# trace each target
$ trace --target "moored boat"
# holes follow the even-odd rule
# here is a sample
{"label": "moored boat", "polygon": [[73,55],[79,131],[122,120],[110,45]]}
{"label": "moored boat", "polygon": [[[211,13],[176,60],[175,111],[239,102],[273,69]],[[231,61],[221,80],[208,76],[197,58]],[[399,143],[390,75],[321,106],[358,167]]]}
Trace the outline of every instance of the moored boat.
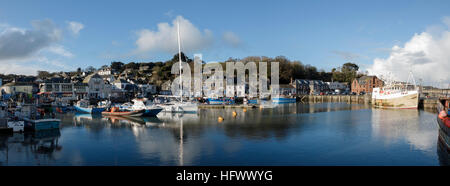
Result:
{"label": "moored boat", "polygon": [[280,104],[287,103],[296,103],[296,98],[294,97],[288,97],[281,96],[277,97],[273,97],[272,99],[272,103]]}
{"label": "moored boat", "polygon": [[236,102],[232,99],[228,98],[207,98],[206,101],[207,104],[212,105],[226,105],[233,104]]}
{"label": "moored boat", "polygon": [[[18,117],[16,118],[24,121],[24,131],[35,131],[53,129],[59,129],[60,123],[61,120],[55,118],[54,112],[50,114],[52,115],[46,115],[42,113],[40,113],[35,105],[26,104],[21,107],[16,109],[14,113],[14,117]],[[18,123],[18,127],[20,127],[20,123]]]}
{"label": "moored boat", "polygon": [[147,104],[147,106],[144,102],[148,101],[145,99],[134,99],[132,100],[134,104],[130,106],[128,106],[122,105],[123,108],[126,108],[126,110],[145,110],[145,111],[142,116],[154,117],[163,110],[163,108],[156,105],[151,104]]}
{"label": "moored boat", "polygon": [[[381,108],[404,109],[417,109],[419,101],[419,91],[418,87],[416,87],[415,83],[414,78],[411,73],[406,83],[388,82],[386,86],[381,87],[373,88],[372,95],[372,105],[375,107]],[[412,84],[408,83],[410,78],[414,83]]]}
{"label": "moored boat", "polygon": [[121,110],[117,107],[113,107],[109,110],[111,111],[106,111],[100,112],[103,114],[101,115],[110,116],[119,116],[128,117],[126,116],[133,117],[138,117],[142,116],[145,112],[145,109],[139,110],[127,111],[129,110]]}
{"label": "moored boat", "polygon": [[88,100],[79,100],[74,107],[77,112],[92,113],[90,114],[100,113],[104,111],[105,111],[106,107],[94,107],[90,105]]}
{"label": "moored boat", "polygon": [[25,122],[25,130],[37,131],[44,130],[59,129],[61,120],[52,118],[46,119],[35,119],[23,118],[23,119]]}
{"label": "moored boat", "polygon": [[450,132],[450,99],[441,99],[438,101],[437,110],[438,114],[437,119],[438,125],[440,129],[439,135],[439,139],[450,149],[450,138],[449,140]]}

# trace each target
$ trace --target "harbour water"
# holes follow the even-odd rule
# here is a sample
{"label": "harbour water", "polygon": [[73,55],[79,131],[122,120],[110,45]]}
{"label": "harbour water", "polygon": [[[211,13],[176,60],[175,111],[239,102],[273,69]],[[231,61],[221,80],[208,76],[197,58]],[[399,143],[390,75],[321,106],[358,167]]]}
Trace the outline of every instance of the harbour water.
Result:
{"label": "harbour water", "polygon": [[[294,103],[268,109],[245,109],[240,108],[226,109],[200,109],[197,114],[170,114],[160,113],[157,118],[140,118],[130,119],[71,113],[56,115],[62,120],[60,129],[32,134],[14,134],[8,135],[0,134],[0,165],[164,165],[448,165],[449,153],[439,145],[436,113],[422,110],[395,110],[373,109],[369,105],[340,103],[322,103],[308,104]],[[217,121],[218,116],[225,118],[222,122]],[[233,117],[233,110],[238,114]]]}

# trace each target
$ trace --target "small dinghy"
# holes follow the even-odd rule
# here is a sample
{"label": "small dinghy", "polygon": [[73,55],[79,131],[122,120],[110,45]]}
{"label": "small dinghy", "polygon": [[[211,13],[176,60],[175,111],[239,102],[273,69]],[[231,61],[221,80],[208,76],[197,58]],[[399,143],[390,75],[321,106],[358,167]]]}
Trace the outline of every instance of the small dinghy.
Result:
{"label": "small dinghy", "polygon": [[125,116],[134,117],[138,117],[142,116],[145,112],[145,110],[139,110],[127,111],[121,110],[117,107],[113,107],[108,111],[106,111],[102,112],[102,115],[109,116],[120,116],[127,117]]}

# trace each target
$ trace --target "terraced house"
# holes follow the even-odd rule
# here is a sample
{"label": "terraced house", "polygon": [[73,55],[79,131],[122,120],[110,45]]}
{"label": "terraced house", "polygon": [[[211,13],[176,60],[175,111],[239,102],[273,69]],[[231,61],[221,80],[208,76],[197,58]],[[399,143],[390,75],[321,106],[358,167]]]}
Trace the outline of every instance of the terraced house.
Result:
{"label": "terraced house", "polygon": [[351,87],[352,94],[353,93],[359,94],[362,93],[372,93],[374,87],[382,87],[384,83],[382,80],[375,76],[363,76],[359,78],[353,80]]}

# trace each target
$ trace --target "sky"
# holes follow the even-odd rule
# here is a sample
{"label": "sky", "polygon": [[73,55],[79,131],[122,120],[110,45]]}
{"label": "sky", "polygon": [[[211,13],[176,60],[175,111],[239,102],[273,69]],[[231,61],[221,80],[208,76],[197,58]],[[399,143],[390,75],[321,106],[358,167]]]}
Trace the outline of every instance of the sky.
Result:
{"label": "sky", "polygon": [[408,0],[357,0],[315,0],[277,1],[273,0],[221,1],[194,0],[190,1],[104,0],[0,0],[0,73],[36,74],[37,70],[60,71],[70,71],[80,67],[110,65],[111,61],[133,62],[165,61],[171,58],[177,51],[176,22],[180,23],[182,51],[192,58],[194,54],[202,54],[204,61],[223,61],[229,58],[243,58],[247,56],[262,56],[275,57],[280,55],[328,71],[347,62],[357,63],[363,72],[376,75],[406,80],[410,70],[418,81],[440,84],[450,83],[450,76],[444,68],[450,66],[450,0],[424,0],[420,1]]}

